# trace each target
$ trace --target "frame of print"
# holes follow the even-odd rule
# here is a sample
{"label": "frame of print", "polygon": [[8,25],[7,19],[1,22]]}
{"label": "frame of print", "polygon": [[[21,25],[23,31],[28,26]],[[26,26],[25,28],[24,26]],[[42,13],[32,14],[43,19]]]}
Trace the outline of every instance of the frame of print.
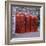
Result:
{"label": "frame of print", "polygon": [[[6,1],[5,4],[6,7],[5,7],[5,10],[6,12],[5,12],[6,14],[5,14],[6,16],[5,16],[5,42],[6,44],[27,44],[27,43],[40,43],[41,42],[42,43],[42,42],[45,42],[45,3],[43,2]],[[30,21],[29,21],[29,18],[30,18]],[[27,23],[24,25],[24,23]],[[29,24],[29,22],[31,23]],[[19,18],[19,17],[21,17]],[[20,20],[22,20],[20,21]],[[18,15],[18,16],[17,15]],[[30,17],[29,16],[30,16]],[[18,18],[17,18],[18,17]],[[28,17],[29,17],[29,18]],[[31,18],[30,17],[31,17]],[[20,19],[21,18],[21,19]],[[25,19],[26,18],[26,19]],[[25,19],[25,20],[24,19]],[[20,23],[19,23],[20,22]],[[18,24],[18,25],[17,24]],[[21,24],[22,24],[22,25]],[[16,25],[17,25],[17,26]],[[19,26],[18,26],[19,25]],[[30,26],[30,27],[29,27]],[[30,29],[30,30],[29,30]]]}

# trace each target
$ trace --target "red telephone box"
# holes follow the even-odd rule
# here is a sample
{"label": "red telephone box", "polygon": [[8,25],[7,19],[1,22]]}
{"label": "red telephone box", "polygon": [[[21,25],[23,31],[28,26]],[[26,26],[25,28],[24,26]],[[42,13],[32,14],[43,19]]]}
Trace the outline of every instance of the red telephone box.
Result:
{"label": "red telephone box", "polygon": [[20,33],[20,13],[18,11],[16,14],[16,28],[15,32],[18,33]]}
{"label": "red telephone box", "polygon": [[23,33],[25,32],[25,16],[22,12],[20,15],[20,32]]}
{"label": "red telephone box", "polygon": [[35,16],[33,18],[33,26],[34,32],[37,32],[38,30],[38,18],[39,17]]}
{"label": "red telephone box", "polygon": [[30,32],[33,32],[33,21],[31,13],[30,16]]}
{"label": "red telephone box", "polygon": [[25,14],[26,24],[26,32],[30,32],[30,15],[29,14]]}

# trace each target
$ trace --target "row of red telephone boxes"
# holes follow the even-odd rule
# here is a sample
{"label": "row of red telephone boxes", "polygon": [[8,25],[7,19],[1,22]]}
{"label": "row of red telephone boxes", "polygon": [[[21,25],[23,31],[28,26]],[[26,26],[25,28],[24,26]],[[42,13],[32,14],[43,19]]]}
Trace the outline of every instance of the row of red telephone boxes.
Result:
{"label": "row of red telephone boxes", "polygon": [[15,32],[17,33],[21,33],[30,32],[37,32],[38,30],[38,17],[36,16],[34,16],[30,14],[18,12],[16,14],[16,28]]}

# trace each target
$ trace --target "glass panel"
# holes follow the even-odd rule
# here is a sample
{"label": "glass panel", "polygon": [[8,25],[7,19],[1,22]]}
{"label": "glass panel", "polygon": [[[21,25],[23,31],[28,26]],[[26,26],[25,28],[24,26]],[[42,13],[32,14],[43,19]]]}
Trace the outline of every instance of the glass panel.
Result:
{"label": "glass panel", "polygon": [[15,38],[13,37],[18,38],[20,37],[20,38],[24,37],[22,38],[27,37],[40,37],[40,7],[36,6],[20,6],[22,5],[19,6],[15,5],[11,5],[11,7],[12,13],[11,11],[12,18],[11,18],[12,20],[11,24],[12,22],[12,38]]}

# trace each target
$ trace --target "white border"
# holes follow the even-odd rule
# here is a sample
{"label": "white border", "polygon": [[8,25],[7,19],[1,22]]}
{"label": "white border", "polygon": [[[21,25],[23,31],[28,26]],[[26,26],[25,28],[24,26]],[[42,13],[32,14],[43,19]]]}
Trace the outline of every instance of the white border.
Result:
{"label": "white border", "polygon": [[[43,40],[43,5],[39,5],[39,4],[24,4],[23,3],[21,4],[21,3],[19,5],[22,5],[23,4],[23,5],[31,5],[31,6],[41,6],[41,8],[40,8],[40,37],[35,37],[33,38],[32,36],[31,38],[12,38],[12,40],[10,40],[10,43],[18,43],[23,41],[42,41]],[[18,3],[9,3],[9,7],[11,4],[18,4]],[[9,13],[12,13],[9,11]],[[10,17],[10,14],[9,14]],[[10,8],[10,7],[9,8]],[[10,10],[10,9],[9,9]],[[10,18],[9,18],[10,19]]]}

